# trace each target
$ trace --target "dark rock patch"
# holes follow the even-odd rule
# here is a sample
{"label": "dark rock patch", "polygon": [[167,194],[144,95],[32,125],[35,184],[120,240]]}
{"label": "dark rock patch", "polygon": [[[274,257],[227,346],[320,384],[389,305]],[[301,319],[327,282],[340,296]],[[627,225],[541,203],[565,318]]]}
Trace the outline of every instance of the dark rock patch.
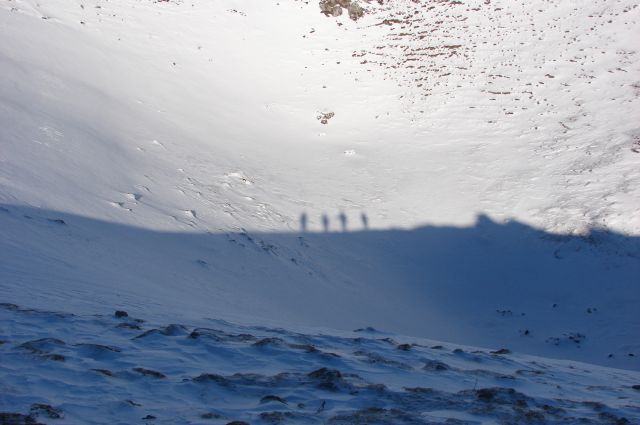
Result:
{"label": "dark rock patch", "polygon": [[466,390],[459,393],[468,395],[469,391],[480,401],[489,402],[499,404],[508,404],[523,407],[527,406],[528,397],[512,388],[496,387],[490,388],[483,388],[476,390]]}
{"label": "dark rock patch", "polygon": [[365,11],[357,2],[350,0],[321,0],[319,3],[320,11],[328,17],[336,17],[342,15],[344,9],[346,9],[350,19],[356,21],[364,15]]}
{"label": "dark rock patch", "polygon": [[545,374],[545,372],[540,370],[532,369],[522,369],[515,371],[516,375],[527,376],[537,376]]}
{"label": "dark rock patch", "polygon": [[296,419],[300,420],[306,417],[306,415],[294,412],[284,411],[275,411],[271,412],[263,412],[259,414],[260,419],[265,423],[274,424],[292,423],[296,423]]}
{"label": "dark rock patch", "polygon": [[335,369],[331,369],[324,367],[311,372],[307,375],[312,379],[333,380],[338,380],[343,378],[341,372]]}
{"label": "dark rock patch", "polygon": [[31,415],[36,417],[40,416],[44,416],[53,419],[61,419],[64,415],[61,409],[55,408],[47,404],[41,404],[37,403],[31,405],[30,410]]}
{"label": "dark rock patch", "polygon": [[376,353],[373,353],[361,351],[357,351],[353,355],[366,357],[366,361],[371,364],[380,364],[391,367],[408,370],[412,367],[404,363],[389,359],[386,358]]}
{"label": "dark rock patch", "polygon": [[54,361],[62,362],[66,361],[66,357],[64,355],[58,354],[45,354],[47,355],[43,355],[42,358]]}
{"label": "dark rock patch", "polygon": [[113,372],[110,371],[110,370],[98,368],[93,368],[95,369],[91,369],[91,370],[99,373],[109,377],[113,377]]}
{"label": "dark rock patch", "polygon": [[193,377],[193,382],[202,383],[211,383],[211,382],[227,387],[233,386],[232,385],[231,381],[223,376],[216,374],[208,373],[204,373],[194,378]]}
{"label": "dark rock patch", "polygon": [[36,421],[33,416],[28,415],[24,415],[19,413],[5,412],[0,412],[0,424],[5,425],[45,425]]}
{"label": "dark rock patch", "polygon": [[417,421],[417,419],[408,413],[398,409],[386,409],[378,407],[370,407],[363,409],[357,410],[350,413],[341,414],[330,418],[329,423],[334,424],[343,424],[343,425],[376,423],[383,424],[421,423],[423,421]]}
{"label": "dark rock patch", "polygon": [[310,344],[289,344],[288,346],[293,349],[301,350],[308,353],[317,353],[321,351],[316,348],[316,347]]}
{"label": "dark rock patch", "polygon": [[281,346],[285,343],[284,342],[281,338],[275,337],[267,337],[269,338],[265,338],[261,339],[253,344],[253,345],[257,347],[276,346]]}
{"label": "dark rock patch", "polygon": [[19,348],[27,350],[35,354],[45,354],[50,352],[53,348],[57,347],[61,347],[66,345],[64,341],[54,338],[43,338],[35,340],[28,341],[20,345]]}
{"label": "dark rock patch", "polygon": [[424,370],[435,371],[444,371],[449,370],[452,368],[450,366],[443,362],[435,360],[431,360],[427,362],[423,368]]}
{"label": "dark rock patch", "polygon": [[515,376],[501,373],[490,370],[482,369],[475,369],[473,370],[467,370],[463,371],[470,374],[470,375],[483,377],[501,380],[515,380],[516,378]]}
{"label": "dark rock patch", "polygon": [[317,387],[320,389],[334,392],[339,391],[341,387],[348,386],[341,372],[335,369],[331,369],[324,367],[311,372],[307,376],[317,382]]}
{"label": "dark rock patch", "polygon": [[138,339],[147,337],[153,335],[172,336],[176,336],[183,335],[187,334],[187,329],[185,326],[177,324],[171,324],[163,328],[149,330],[133,338]]}
{"label": "dark rock patch", "polygon": [[253,341],[258,339],[252,335],[248,334],[231,334],[220,330],[208,328],[195,328],[188,336],[188,338],[193,339],[198,339],[204,337],[213,340],[217,342],[225,342],[229,341],[238,342],[244,342]]}
{"label": "dark rock patch", "polygon": [[363,328],[359,328],[355,330],[353,331],[355,332],[362,332],[377,333],[378,331],[374,328],[370,326],[368,327]]}
{"label": "dark rock patch", "polygon": [[102,352],[108,352],[119,353],[122,351],[118,348],[113,346],[109,346],[100,344],[86,343],[77,343],[79,344],[75,344],[75,346],[81,348],[93,351]]}
{"label": "dark rock patch", "polygon": [[278,402],[284,404],[288,404],[286,400],[280,397],[273,395],[267,395],[263,397],[262,397],[260,401],[260,403]]}
{"label": "dark rock patch", "polygon": [[21,310],[19,306],[15,304],[9,303],[0,303],[0,308],[1,308],[12,311],[19,311]]}
{"label": "dark rock patch", "polygon": [[167,376],[160,372],[154,370],[138,367],[137,368],[133,368],[133,372],[134,371],[144,376],[151,377],[157,379],[163,379]]}

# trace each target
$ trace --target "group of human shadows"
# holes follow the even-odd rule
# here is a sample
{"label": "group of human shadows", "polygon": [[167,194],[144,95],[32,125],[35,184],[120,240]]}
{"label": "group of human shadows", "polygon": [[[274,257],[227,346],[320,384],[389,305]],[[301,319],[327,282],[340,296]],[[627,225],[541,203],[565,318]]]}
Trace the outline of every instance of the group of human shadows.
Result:
{"label": "group of human shadows", "polygon": [[[348,218],[346,214],[341,211],[337,216],[342,232],[346,232],[348,229]],[[308,232],[308,227],[309,221],[307,213],[302,213],[300,216],[300,226],[301,232]],[[331,224],[329,216],[324,212],[321,216],[321,221],[324,232],[329,232],[331,229]],[[364,212],[360,214],[360,218],[361,224],[364,230],[368,229],[369,225],[369,220],[367,215]]]}

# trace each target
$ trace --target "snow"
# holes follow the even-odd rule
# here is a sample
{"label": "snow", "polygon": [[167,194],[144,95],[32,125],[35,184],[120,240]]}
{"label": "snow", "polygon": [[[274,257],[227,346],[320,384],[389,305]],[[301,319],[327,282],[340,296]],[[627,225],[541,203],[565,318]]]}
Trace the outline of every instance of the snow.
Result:
{"label": "snow", "polygon": [[40,420],[69,423],[227,423],[233,420],[251,423],[442,423],[448,419],[457,419],[459,423],[634,423],[640,419],[640,412],[636,404],[640,374],[579,363],[538,358],[501,351],[490,352],[463,346],[442,345],[425,339],[393,336],[369,328],[348,332],[302,334],[279,328],[239,326],[215,319],[201,319],[197,327],[152,323],[126,315],[77,315],[26,309],[3,303],[0,314],[15,338],[16,346],[0,345],[4,405]]}
{"label": "snow", "polygon": [[[65,403],[85,385],[105,386],[121,404],[126,395],[152,398],[146,379],[131,374],[140,361],[108,358],[103,367],[123,372],[122,385],[87,371],[85,355],[67,347],[80,342],[121,346],[128,357],[146,358],[169,378],[161,397],[177,397],[182,377],[192,379],[197,358],[225,376],[253,371],[270,377],[285,370],[303,375],[332,362],[310,361],[289,353],[244,353],[251,345],[232,349],[227,360],[189,348],[172,355],[184,335],[156,347],[136,346],[106,318],[120,308],[159,327],[181,322],[189,331],[210,319],[228,321],[229,332],[271,335],[273,328],[312,339],[320,347],[343,349],[342,373],[356,373],[370,383],[398,384],[390,398],[403,399],[402,388],[420,386],[422,352],[411,358],[411,373],[366,368],[355,347],[339,339],[358,328],[375,327],[393,339],[426,338],[485,352],[505,346],[522,365],[532,359],[559,373],[543,385],[487,382],[481,385],[513,388],[536,400],[549,399],[552,385],[569,386],[561,398],[600,402],[622,417],[637,421],[637,393],[630,389],[640,367],[640,320],[635,307],[640,303],[640,162],[638,23],[640,10],[634,0],[564,1],[367,2],[367,14],[358,21],[322,16],[316,3],[291,0],[218,1],[86,0],[0,0],[0,301],[20,306],[2,313],[0,385],[13,390],[23,385],[27,366],[35,381],[22,398],[0,398],[0,411],[17,405],[25,415],[33,403],[56,404],[46,395],[62,389],[54,382],[72,373],[78,381],[58,398]],[[118,406],[90,415],[98,393],[89,392],[83,405],[63,406],[68,421],[102,423],[118,416],[125,423],[142,418],[135,406]],[[61,339],[74,362],[54,363],[28,358],[19,345],[43,337]],[[433,386],[455,400],[457,391],[473,389],[474,374],[447,371]],[[439,405],[428,408],[464,422],[512,420]],[[230,397],[224,418],[254,420],[247,399]],[[342,398],[326,412],[323,420],[366,405]],[[64,331],[49,314],[24,314],[23,310],[65,312]],[[598,422],[597,415],[563,404],[563,408]],[[589,378],[570,375],[568,364],[590,371]],[[171,424],[168,414],[144,404],[151,414]],[[433,358],[466,370],[446,353]],[[180,412],[180,421],[199,421],[189,409]],[[305,380],[298,377],[286,384],[291,392]],[[503,372],[492,356],[488,370]],[[378,354],[397,358],[389,346]],[[610,388],[586,393],[594,385]],[[618,391],[632,402],[619,402]]]}

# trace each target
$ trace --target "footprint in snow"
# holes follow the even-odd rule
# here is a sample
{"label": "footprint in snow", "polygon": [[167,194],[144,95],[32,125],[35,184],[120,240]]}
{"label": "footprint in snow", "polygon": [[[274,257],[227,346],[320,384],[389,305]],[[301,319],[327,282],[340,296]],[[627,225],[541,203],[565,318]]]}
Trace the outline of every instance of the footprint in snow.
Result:
{"label": "footprint in snow", "polygon": [[151,141],[151,144],[155,146],[158,146],[164,149],[166,149],[166,148],[162,143],[157,140],[155,140],[155,139]]}
{"label": "footprint in snow", "polygon": [[136,185],[136,187],[145,191],[148,193],[151,193],[151,191],[147,186],[141,185]]}
{"label": "footprint in snow", "polygon": [[125,209],[126,210],[130,212],[133,210],[125,206],[124,202],[116,202],[110,201],[109,204],[117,208]]}
{"label": "footprint in snow", "polygon": [[142,195],[141,194],[133,193],[123,193],[124,196],[129,199],[135,201],[139,201],[142,197]]}

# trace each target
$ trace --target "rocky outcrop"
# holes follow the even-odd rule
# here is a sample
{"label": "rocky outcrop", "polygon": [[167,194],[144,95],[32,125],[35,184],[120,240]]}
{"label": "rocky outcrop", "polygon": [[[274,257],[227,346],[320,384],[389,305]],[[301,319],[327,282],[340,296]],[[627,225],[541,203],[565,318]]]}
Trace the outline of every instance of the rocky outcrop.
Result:
{"label": "rocky outcrop", "polygon": [[328,16],[336,17],[342,15],[344,9],[346,9],[350,19],[356,21],[364,15],[365,11],[357,2],[353,2],[350,0],[321,0],[319,4],[321,12]]}

